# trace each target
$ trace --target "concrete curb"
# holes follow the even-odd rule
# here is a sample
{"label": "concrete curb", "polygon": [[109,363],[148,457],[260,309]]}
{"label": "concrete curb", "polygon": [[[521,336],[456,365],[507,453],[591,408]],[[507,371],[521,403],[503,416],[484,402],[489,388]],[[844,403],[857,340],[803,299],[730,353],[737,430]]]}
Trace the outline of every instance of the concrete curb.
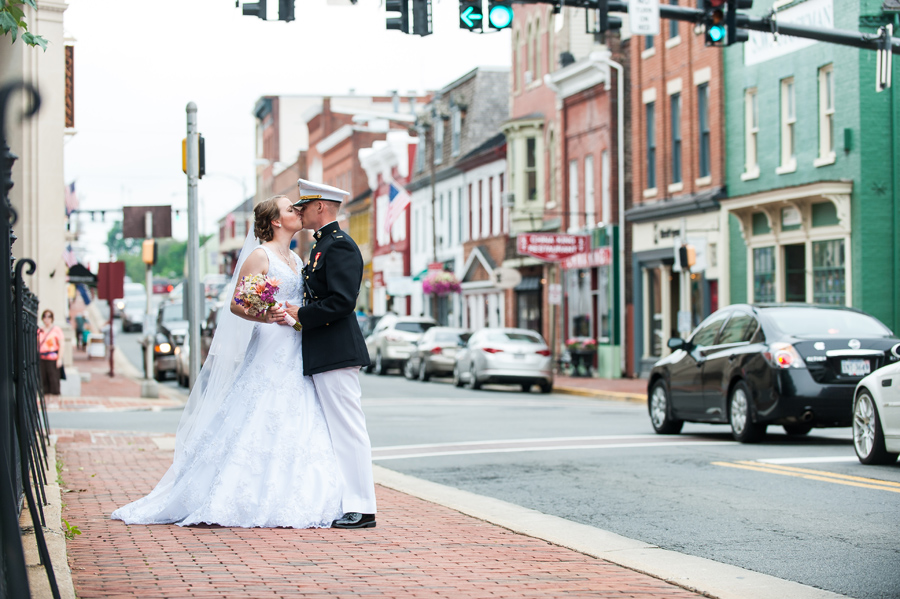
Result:
{"label": "concrete curb", "polygon": [[718,599],[836,599],[844,596],[794,582],[701,558],[668,550],[593,527],[573,522],[503,501],[410,476],[375,465],[375,483],[460,512],[518,533],[536,538],[649,575],[686,589]]}
{"label": "concrete curb", "polygon": [[[56,462],[56,435],[51,435],[48,450],[48,469],[45,473],[46,481],[45,488],[48,504],[43,506],[45,524],[43,532],[61,599],[75,599],[76,596],[70,568],[67,559],[65,528],[62,522],[61,511],[62,507],[60,487],[57,483]],[[52,599],[52,594],[45,568],[41,563],[30,514],[26,504],[20,519],[20,526],[23,532],[22,540],[25,554],[32,599]]]}
{"label": "concrete curb", "polygon": [[558,393],[605,400],[622,401],[646,405],[647,401],[647,394],[636,394],[632,393],[602,390],[594,390],[574,387],[554,386],[553,391]]}

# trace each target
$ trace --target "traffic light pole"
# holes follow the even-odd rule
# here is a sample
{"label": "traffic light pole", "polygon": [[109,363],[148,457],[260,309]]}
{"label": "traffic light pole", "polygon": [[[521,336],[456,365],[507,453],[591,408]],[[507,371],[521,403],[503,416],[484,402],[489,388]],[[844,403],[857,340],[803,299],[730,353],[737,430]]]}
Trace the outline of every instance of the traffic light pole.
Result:
{"label": "traffic light pole", "polygon": [[200,319],[201,315],[199,287],[199,238],[198,205],[199,155],[199,137],[197,125],[197,105],[193,102],[189,102],[186,107],[187,119],[187,181],[188,203],[188,246],[187,250],[188,272],[186,287],[189,292],[184,293],[183,301],[188,301],[189,340],[189,388],[196,381],[200,368]]}

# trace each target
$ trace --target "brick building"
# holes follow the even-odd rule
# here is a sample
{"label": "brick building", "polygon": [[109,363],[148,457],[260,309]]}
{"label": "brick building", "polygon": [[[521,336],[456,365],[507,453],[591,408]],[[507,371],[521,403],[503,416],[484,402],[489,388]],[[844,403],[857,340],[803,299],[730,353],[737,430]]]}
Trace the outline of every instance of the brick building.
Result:
{"label": "brick building", "polygon": [[[723,239],[719,226],[719,202],[725,194],[725,146],[722,48],[705,47],[704,34],[689,23],[663,19],[660,23],[660,35],[633,37],[630,60],[631,88],[632,207],[625,214],[630,227],[633,309],[630,374],[646,375],[654,362],[668,351],[666,343],[671,336],[685,335],[719,304],[720,267],[717,258]],[[682,244],[694,246],[698,260],[692,270],[681,272],[675,259]],[[673,0],[669,3],[687,5],[687,0]]]}

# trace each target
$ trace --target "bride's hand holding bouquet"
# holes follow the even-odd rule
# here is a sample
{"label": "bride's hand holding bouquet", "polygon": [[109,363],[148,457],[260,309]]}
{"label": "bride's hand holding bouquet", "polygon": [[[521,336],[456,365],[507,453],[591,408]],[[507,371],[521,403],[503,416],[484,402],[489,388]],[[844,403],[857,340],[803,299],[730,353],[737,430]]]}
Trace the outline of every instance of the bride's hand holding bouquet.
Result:
{"label": "bride's hand holding bouquet", "polygon": [[275,295],[278,291],[281,283],[279,280],[260,273],[247,275],[243,277],[237,285],[235,290],[234,301],[243,310],[244,314],[254,320],[261,320],[267,323],[273,323],[281,321],[285,314],[280,303],[275,301]]}

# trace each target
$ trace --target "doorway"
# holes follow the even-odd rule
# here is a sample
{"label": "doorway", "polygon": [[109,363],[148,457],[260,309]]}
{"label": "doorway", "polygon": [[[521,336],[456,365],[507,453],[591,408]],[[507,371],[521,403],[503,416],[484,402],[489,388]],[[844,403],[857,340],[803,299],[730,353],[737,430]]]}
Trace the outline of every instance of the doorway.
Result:
{"label": "doorway", "polygon": [[784,245],[785,283],[785,300],[788,302],[806,302],[806,271],[805,244]]}

